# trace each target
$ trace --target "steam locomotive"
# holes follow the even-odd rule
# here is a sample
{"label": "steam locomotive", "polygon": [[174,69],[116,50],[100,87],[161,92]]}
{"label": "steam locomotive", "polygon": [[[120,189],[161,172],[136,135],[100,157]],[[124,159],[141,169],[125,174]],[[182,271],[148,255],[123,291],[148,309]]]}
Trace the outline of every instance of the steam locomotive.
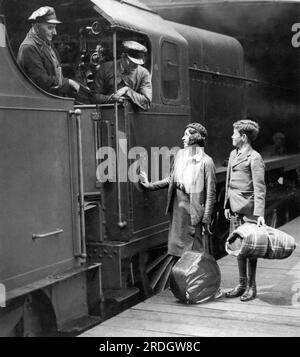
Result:
{"label": "steam locomotive", "polygon": [[[185,126],[192,121],[202,122],[210,132],[206,151],[214,158],[217,168],[218,196],[214,214],[211,253],[218,259],[224,254],[223,245],[227,227],[222,211],[227,156],[231,149],[230,137],[233,123],[247,114],[248,90],[260,90],[265,84],[262,80],[245,75],[244,51],[238,40],[229,36],[165,20],[149,7],[135,0],[57,0],[49,1],[1,0],[0,5],[0,133],[1,193],[0,236],[0,282],[1,289],[0,334],[7,336],[33,336],[75,333],[166,287],[172,263],[166,252],[168,219],[165,215],[166,194],[159,192],[141,192],[135,182],[120,179],[116,174],[116,182],[103,181],[97,173],[99,165],[105,160],[99,153],[102,147],[110,147],[126,156],[116,156],[116,168],[125,164],[129,168],[136,159],[126,155],[134,147],[143,147],[150,158],[159,158],[161,151],[153,152],[153,148],[172,148],[178,146]],[[95,72],[103,62],[118,59],[120,44],[125,40],[136,40],[148,48],[146,65],[152,76],[153,100],[150,110],[142,111],[131,103],[94,105],[83,96],[75,99],[56,97],[37,87],[19,68],[15,59],[18,48],[28,30],[26,19],[37,8],[46,5],[53,6],[63,23],[59,28],[55,43],[62,57],[64,76],[75,78],[88,87]],[[300,155],[295,147],[266,158],[267,175],[271,186],[280,178],[289,176],[294,187]],[[268,219],[275,224],[274,207],[279,208],[278,194],[269,204]],[[263,136],[267,143],[272,133],[263,129]],[[161,168],[157,174],[160,178],[165,174]],[[284,210],[285,217],[290,212],[289,208]],[[119,144],[123,140],[125,147]]]}

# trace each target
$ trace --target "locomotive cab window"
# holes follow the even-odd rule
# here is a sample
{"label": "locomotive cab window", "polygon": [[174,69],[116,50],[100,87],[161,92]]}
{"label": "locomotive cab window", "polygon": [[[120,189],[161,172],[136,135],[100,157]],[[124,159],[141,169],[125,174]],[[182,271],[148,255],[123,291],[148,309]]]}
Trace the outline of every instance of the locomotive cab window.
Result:
{"label": "locomotive cab window", "polygon": [[161,49],[162,53],[162,67],[161,82],[163,98],[164,102],[171,104],[179,100],[181,95],[180,80],[179,52],[179,47],[175,44],[167,41],[163,41]]}

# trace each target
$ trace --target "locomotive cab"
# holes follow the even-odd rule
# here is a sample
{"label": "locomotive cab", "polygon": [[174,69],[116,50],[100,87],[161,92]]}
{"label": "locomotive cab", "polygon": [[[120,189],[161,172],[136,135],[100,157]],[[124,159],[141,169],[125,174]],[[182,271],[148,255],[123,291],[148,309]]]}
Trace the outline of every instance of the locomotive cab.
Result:
{"label": "locomotive cab", "polygon": [[[94,207],[86,212],[87,244],[90,260],[103,262],[103,286],[105,290],[105,297],[120,302],[127,298],[133,298],[141,293],[145,294],[159,286],[163,288],[167,282],[166,267],[170,271],[172,261],[164,259],[167,236],[168,222],[165,212],[166,192],[149,194],[141,191],[136,180],[131,180],[131,173],[137,180],[137,172],[133,173],[135,163],[144,159],[145,169],[149,169],[149,177],[163,178],[169,172],[167,167],[164,172],[160,164],[160,158],[164,153],[159,149],[178,147],[183,129],[190,119],[190,111],[188,103],[187,46],[185,39],[155,13],[139,3],[134,4],[114,1],[92,1],[97,5],[95,8],[101,16],[99,22],[106,19],[110,24],[110,29],[107,33],[108,53],[107,59],[116,61],[120,55],[119,49],[123,40],[135,40],[147,47],[146,61],[145,65],[152,78],[153,97],[150,109],[145,112],[127,100],[122,104],[86,105],[76,105],[82,112],[84,188],[86,202]],[[152,269],[147,271],[147,264],[160,254],[163,255],[160,261],[164,266],[157,277]],[[166,136],[166,132],[171,126],[173,130],[172,135]],[[107,153],[106,148],[112,149]]]}
{"label": "locomotive cab", "polygon": [[[70,97],[75,97],[75,104],[93,104],[92,98],[87,95],[90,86],[93,82],[95,73],[103,63],[114,60],[114,55],[119,59],[122,48],[122,42],[129,39],[137,41],[146,46],[148,50],[148,54],[146,58],[145,67],[151,72],[151,49],[149,40],[145,34],[140,33],[133,31],[129,28],[120,30],[114,44],[113,35],[114,31],[109,21],[99,14],[100,10],[90,1],[78,1],[71,4],[60,3],[54,4],[56,10],[63,22],[57,28],[58,34],[53,38],[53,43],[60,57],[62,66],[62,72],[64,77],[73,79],[82,85],[81,90],[77,96],[74,92],[70,92],[66,95]],[[19,47],[30,27],[30,23],[26,19],[26,14],[30,14],[33,6],[27,6],[24,17],[22,13],[22,18],[15,14],[15,7],[23,5],[15,2],[4,2],[4,9],[7,21],[9,45],[14,57],[17,58]],[[114,46],[116,46],[116,53],[114,54]]]}

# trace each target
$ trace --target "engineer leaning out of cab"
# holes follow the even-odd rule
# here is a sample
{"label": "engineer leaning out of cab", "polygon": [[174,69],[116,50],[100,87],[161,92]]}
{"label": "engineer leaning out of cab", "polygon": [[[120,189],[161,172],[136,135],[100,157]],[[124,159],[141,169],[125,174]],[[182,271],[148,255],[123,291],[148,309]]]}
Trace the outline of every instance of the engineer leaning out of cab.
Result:
{"label": "engineer leaning out of cab", "polygon": [[141,44],[135,41],[130,40],[128,41],[123,41],[121,58],[117,60],[116,70],[117,82],[117,91],[114,90],[114,64],[112,60],[101,65],[96,74],[93,89],[93,102],[103,104],[114,102],[121,102],[125,99],[129,100],[140,108],[145,110],[149,109],[152,98],[152,91],[151,76],[147,69],[142,66],[145,62],[145,56],[147,52],[147,48]]}
{"label": "engineer leaning out of cab", "polygon": [[73,80],[63,76],[61,62],[59,54],[52,41],[54,36],[57,35],[56,29],[56,25],[62,23],[57,19],[55,11],[52,7],[44,6],[34,11],[28,19],[32,26],[19,48],[17,61],[20,66],[28,77],[37,85],[46,91],[59,96],[74,96],[80,91],[80,84]]}

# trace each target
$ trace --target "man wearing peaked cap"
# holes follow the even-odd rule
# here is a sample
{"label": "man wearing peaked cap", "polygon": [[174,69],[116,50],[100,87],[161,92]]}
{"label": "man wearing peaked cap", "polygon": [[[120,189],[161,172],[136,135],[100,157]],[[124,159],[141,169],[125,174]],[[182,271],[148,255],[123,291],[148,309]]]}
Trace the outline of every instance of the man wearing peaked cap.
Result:
{"label": "man wearing peaked cap", "polygon": [[27,19],[31,22],[45,23],[58,24],[62,22],[58,20],[57,20],[55,11],[52,7],[44,6],[33,12],[29,18]]}
{"label": "man wearing peaked cap", "polygon": [[97,103],[102,103],[121,102],[128,98],[132,103],[145,110],[149,109],[152,99],[152,89],[151,76],[147,69],[142,66],[145,62],[145,56],[147,52],[147,48],[141,44],[135,41],[125,41],[121,44],[123,45],[121,58],[117,62],[117,91],[115,91],[114,84],[114,64],[112,60],[103,64],[96,73],[93,91],[94,91],[94,101]]}
{"label": "man wearing peaked cap", "polygon": [[[18,63],[23,70],[33,82],[43,89],[56,95],[64,96],[68,94],[71,87],[77,94],[81,86],[76,82],[74,80],[63,77],[59,55],[52,42],[53,36],[57,35],[56,28],[56,24],[62,23],[57,19],[55,11],[52,7],[45,6],[35,10],[27,20],[32,23],[32,26],[26,37],[20,46],[17,59]],[[70,93],[72,96],[74,93]]]}
{"label": "man wearing peaked cap", "polygon": [[135,41],[125,41],[123,42],[124,52],[130,60],[134,63],[139,65],[143,65],[145,62],[145,53],[147,53],[147,51],[146,47],[142,45]]}

